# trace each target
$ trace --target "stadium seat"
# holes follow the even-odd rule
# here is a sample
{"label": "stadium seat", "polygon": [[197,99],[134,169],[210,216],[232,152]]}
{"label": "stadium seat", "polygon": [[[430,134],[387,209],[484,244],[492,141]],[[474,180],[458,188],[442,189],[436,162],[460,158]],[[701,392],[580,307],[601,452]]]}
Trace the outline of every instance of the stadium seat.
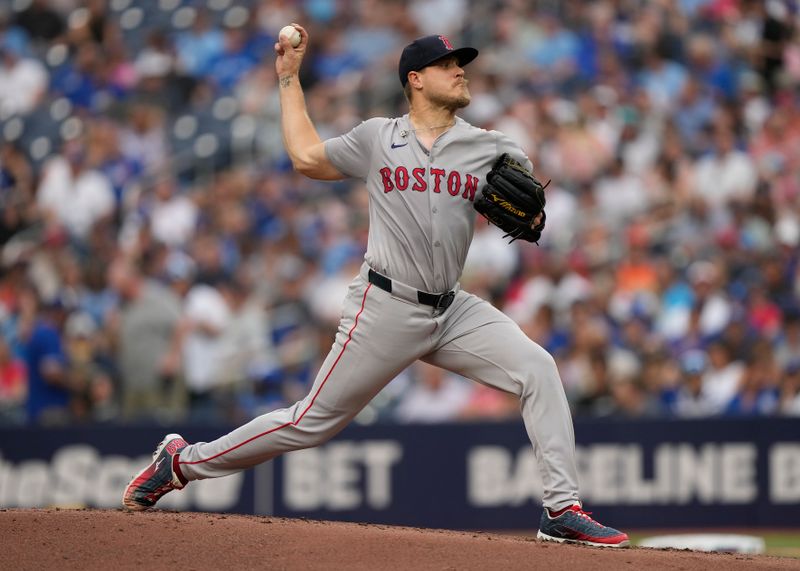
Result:
{"label": "stadium seat", "polygon": [[173,31],[180,32],[186,30],[194,24],[197,12],[192,6],[183,6],[171,13],[170,20],[170,27]]}
{"label": "stadium seat", "polygon": [[53,101],[44,103],[24,118],[22,131],[18,140],[20,147],[26,154],[31,161],[35,169],[39,168],[53,153],[57,152],[61,142],[61,126],[71,111],[71,106],[65,98],[60,98]]}
{"label": "stadium seat", "polygon": [[115,13],[120,13],[130,7],[134,0],[110,0],[108,5],[111,11]]}
{"label": "stadium seat", "polygon": [[15,115],[0,122],[0,139],[3,142],[7,142],[12,143],[18,140],[22,135],[24,128],[24,124],[21,118]]}

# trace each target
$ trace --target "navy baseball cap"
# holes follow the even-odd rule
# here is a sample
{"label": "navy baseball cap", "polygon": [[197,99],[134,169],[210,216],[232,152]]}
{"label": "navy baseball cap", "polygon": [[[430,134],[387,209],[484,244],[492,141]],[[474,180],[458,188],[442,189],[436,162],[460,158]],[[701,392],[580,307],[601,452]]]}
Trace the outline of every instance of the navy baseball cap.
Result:
{"label": "navy baseball cap", "polygon": [[460,66],[464,66],[476,58],[479,52],[471,47],[463,47],[455,49],[447,37],[442,35],[431,35],[417,39],[403,49],[399,64],[399,78],[404,87],[407,83],[407,76],[410,71],[418,71],[431,64],[437,60],[447,56],[455,56],[458,60]]}

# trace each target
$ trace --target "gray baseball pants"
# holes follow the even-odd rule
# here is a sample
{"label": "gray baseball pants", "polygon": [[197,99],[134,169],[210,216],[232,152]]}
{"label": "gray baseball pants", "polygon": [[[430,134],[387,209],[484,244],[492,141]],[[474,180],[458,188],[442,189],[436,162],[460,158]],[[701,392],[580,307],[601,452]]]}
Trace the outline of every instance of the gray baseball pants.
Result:
{"label": "gray baseball pants", "polygon": [[335,341],[317,376],[309,394],[293,406],[264,414],[212,442],[197,442],[180,453],[179,468],[188,480],[220,477],[255,466],[287,452],[320,445],[342,430],[377,393],[403,370],[418,359],[519,397],[525,426],[541,468],[545,507],[557,510],[579,501],[572,419],[556,365],[550,354],[527,337],[512,320],[488,302],[459,289],[451,306],[439,316],[431,306],[416,302],[416,290],[394,281],[391,294],[366,281],[368,268],[365,264],[349,287]]}

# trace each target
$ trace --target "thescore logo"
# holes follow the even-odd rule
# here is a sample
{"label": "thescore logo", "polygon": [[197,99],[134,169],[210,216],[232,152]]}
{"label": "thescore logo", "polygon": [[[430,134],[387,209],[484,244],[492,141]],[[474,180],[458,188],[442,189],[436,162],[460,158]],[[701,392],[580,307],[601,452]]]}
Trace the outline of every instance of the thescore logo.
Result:
{"label": "thescore logo", "polygon": [[[28,508],[60,506],[67,507],[82,507],[115,508],[121,506],[121,495],[130,478],[152,459],[150,455],[134,458],[117,455],[101,456],[97,449],[89,445],[78,444],[65,446],[57,450],[50,461],[38,460],[26,460],[15,464],[0,457],[0,506]],[[182,490],[172,492],[159,501],[158,508],[184,510],[193,508],[203,511],[229,511],[238,503],[244,478],[242,472],[227,477],[196,482]]]}
{"label": "thescore logo", "polygon": [[[684,442],[657,446],[646,470],[643,447],[633,444],[602,444],[576,447],[582,497],[593,504],[640,505],[686,504],[695,501],[701,504],[748,504],[756,501],[758,494],[757,467],[757,447],[750,443],[706,444],[698,447]],[[503,446],[480,446],[470,450],[467,457],[468,502],[475,507],[511,507],[541,500],[542,487],[539,469],[532,448],[526,447],[515,453]],[[790,504],[800,501],[800,444],[776,443],[770,447],[768,457],[769,479],[769,500],[776,504]]]}

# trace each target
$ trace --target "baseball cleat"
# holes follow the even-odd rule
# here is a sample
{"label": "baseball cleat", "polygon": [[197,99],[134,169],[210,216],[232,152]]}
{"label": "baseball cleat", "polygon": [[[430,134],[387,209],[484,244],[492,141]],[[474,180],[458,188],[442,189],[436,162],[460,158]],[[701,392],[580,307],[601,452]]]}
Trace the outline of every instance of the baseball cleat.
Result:
{"label": "baseball cleat", "polygon": [[575,543],[603,547],[627,547],[631,544],[627,535],[613,528],[604,526],[590,517],[588,512],[584,512],[580,505],[576,504],[562,511],[557,516],[551,516],[549,510],[545,509],[542,515],[537,538],[547,541],[553,541],[563,543]]}
{"label": "baseball cleat", "polygon": [[182,489],[188,482],[182,476],[177,468],[177,462],[180,451],[189,446],[179,434],[167,434],[153,453],[153,461],[141,471],[131,479],[124,492],[122,503],[125,508],[138,511],[150,508],[165,494],[176,489]]}

